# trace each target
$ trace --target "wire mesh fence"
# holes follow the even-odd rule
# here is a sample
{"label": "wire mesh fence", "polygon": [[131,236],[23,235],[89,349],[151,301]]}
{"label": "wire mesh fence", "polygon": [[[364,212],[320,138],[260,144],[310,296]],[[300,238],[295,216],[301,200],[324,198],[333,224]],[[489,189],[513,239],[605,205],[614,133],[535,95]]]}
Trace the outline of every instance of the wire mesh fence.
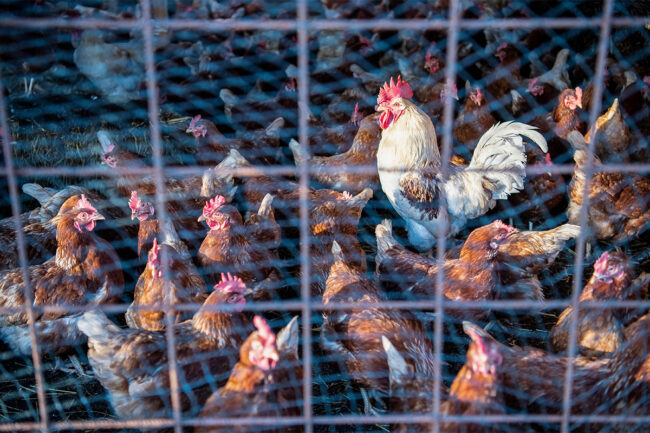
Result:
{"label": "wire mesh fence", "polygon": [[[650,431],[647,320],[647,178],[650,5],[643,1],[309,1],[107,1],[9,2],[0,4],[0,115],[3,185],[0,264],[0,431],[152,430],[345,432],[350,431],[536,431]],[[456,198],[443,188],[426,205],[438,222],[425,236],[434,248],[423,252],[414,244],[416,228],[394,203],[377,150],[388,131],[378,94],[386,82],[399,76],[411,85],[413,101],[433,123],[440,156],[434,175],[442,185],[469,163],[466,173],[486,171],[481,184],[462,188],[489,190],[496,167],[527,178],[514,194],[466,220],[446,209]],[[476,145],[492,124],[511,120],[540,127],[549,146],[543,153],[526,139],[526,167],[478,166]],[[470,245],[471,236],[497,220],[507,222],[506,236],[486,269],[474,266],[491,247]],[[573,103],[571,124],[552,116]],[[586,135],[583,148],[567,137],[572,128]],[[427,166],[397,167],[424,173]]]}

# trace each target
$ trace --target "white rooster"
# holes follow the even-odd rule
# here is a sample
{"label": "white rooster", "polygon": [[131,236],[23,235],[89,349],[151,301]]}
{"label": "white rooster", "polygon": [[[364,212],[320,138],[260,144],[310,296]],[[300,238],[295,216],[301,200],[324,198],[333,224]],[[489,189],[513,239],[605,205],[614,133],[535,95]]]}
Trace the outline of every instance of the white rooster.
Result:
{"label": "white rooster", "polygon": [[430,118],[409,99],[414,95],[410,86],[399,77],[396,84],[391,77],[390,84],[386,83],[379,93],[376,110],[381,112],[380,121],[382,135],[377,154],[377,160],[382,188],[396,211],[406,221],[410,243],[421,251],[428,251],[436,241],[440,192],[444,189],[450,221],[451,234],[457,233],[469,219],[481,216],[495,205],[495,200],[507,198],[509,194],[518,192],[524,185],[526,158],[522,136],[529,138],[547,153],[547,142],[531,125],[510,121],[494,125],[479,140],[470,163],[467,167],[450,166],[449,178],[443,182],[440,171],[441,161],[434,127]]}

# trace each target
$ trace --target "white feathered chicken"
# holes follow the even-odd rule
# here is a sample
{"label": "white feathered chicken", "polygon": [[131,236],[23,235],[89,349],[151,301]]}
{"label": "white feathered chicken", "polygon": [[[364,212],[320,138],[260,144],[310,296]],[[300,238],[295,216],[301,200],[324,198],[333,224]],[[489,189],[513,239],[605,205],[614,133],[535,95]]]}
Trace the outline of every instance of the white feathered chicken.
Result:
{"label": "white feathered chicken", "polygon": [[493,207],[496,199],[506,199],[508,195],[522,189],[525,176],[526,158],[522,136],[529,138],[546,153],[548,143],[532,126],[513,121],[496,124],[481,137],[476,147],[470,164],[466,167],[450,167],[449,178],[443,183],[440,173],[441,160],[433,124],[430,118],[409,99],[414,95],[410,86],[399,77],[396,84],[391,77],[391,84],[385,83],[379,94],[376,109],[381,112],[380,123],[382,134],[377,156],[380,179],[383,190],[399,215],[406,220],[410,243],[419,249],[425,251],[430,249],[435,241],[438,219],[438,203],[440,192],[444,189],[450,221],[451,234],[457,233],[468,219],[480,216]]}

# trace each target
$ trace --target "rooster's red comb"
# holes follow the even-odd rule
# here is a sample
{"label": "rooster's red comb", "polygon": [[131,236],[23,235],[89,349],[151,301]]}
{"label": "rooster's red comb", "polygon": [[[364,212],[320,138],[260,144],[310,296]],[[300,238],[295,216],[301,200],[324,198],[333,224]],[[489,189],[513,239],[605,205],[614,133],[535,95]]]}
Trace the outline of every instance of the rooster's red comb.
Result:
{"label": "rooster's red comb", "polygon": [[498,229],[502,229],[507,231],[508,233],[512,232],[516,230],[513,226],[508,225],[504,223],[500,220],[495,220],[493,223],[494,227]]}
{"label": "rooster's red comb", "polygon": [[218,195],[213,198],[207,201],[203,209],[203,215],[207,216],[211,215],[214,211],[218,210],[222,205],[226,203],[225,196]]}
{"label": "rooster's red comb", "polygon": [[214,286],[214,290],[223,291],[227,293],[238,293],[242,294],[246,291],[246,286],[242,279],[236,276],[233,276],[229,273],[225,274],[221,272],[221,280],[218,284]]}
{"label": "rooster's red comb", "polygon": [[275,335],[265,320],[260,316],[254,316],[254,324],[258,332],[260,337],[264,340],[266,345],[270,345],[275,343],[276,336]]}
{"label": "rooster's red comb", "polygon": [[131,195],[129,200],[128,203],[130,209],[135,210],[138,208],[138,196],[137,191],[133,190],[135,191],[131,191]]}
{"label": "rooster's red comb", "polygon": [[396,84],[391,76],[390,84],[384,82],[384,86],[380,90],[377,101],[377,104],[380,105],[391,101],[393,98],[400,97],[408,99],[413,97],[413,92],[408,83],[402,81],[400,76],[399,76]]}

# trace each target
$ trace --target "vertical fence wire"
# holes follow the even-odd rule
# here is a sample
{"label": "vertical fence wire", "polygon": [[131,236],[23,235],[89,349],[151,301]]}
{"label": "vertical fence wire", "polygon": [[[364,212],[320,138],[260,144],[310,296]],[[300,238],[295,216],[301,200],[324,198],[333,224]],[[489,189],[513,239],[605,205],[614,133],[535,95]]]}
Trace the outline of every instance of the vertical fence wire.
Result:
{"label": "vertical fence wire", "polygon": [[[589,204],[589,189],[593,173],[594,159],[593,153],[595,148],[597,129],[594,129],[591,139],[587,146],[587,161],[584,169],[585,183],[582,193],[582,204],[580,209],[579,218],[580,233],[576,241],[576,253],[571,300],[571,305],[575,319],[569,322],[569,345],[563,395],[561,433],[569,433],[574,369],[573,363],[577,352],[577,335],[579,307],[579,297],[582,290],[582,279],[584,271],[584,261],[585,247],[587,236],[591,236],[588,218]],[[594,125],[600,113],[601,101],[603,93],[602,88],[607,57],[607,50],[610,34],[614,0],[604,0],[603,15],[601,19],[599,42],[595,70],[595,75],[593,83],[594,89],[594,94],[589,114],[589,125]]]}
{"label": "vertical fence wire", "polygon": [[[150,122],[150,130],[153,153],[153,159],[154,169],[153,178],[156,188],[155,201],[158,212],[159,229],[164,237],[168,226],[167,221],[166,197],[163,173],[164,164],[162,156],[162,149],[159,116],[158,91],[157,86],[153,39],[154,35],[151,14],[151,0],[142,0],[141,5],[142,12],[141,19],[145,59],[145,68],[147,87],[148,117]],[[161,254],[163,277],[163,306],[166,324],[165,329],[169,369],[170,391],[175,433],[182,433],[182,420],[180,390],[174,331],[172,315],[169,262],[166,249],[162,247]]]}
{"label": "vertical fence wire", "polygon": [[[336,422],[330,417],[312,417],[312,319],[310,238],[309,229],[309,134],[308,127],[309,105],[309,28],[329,27],[327,21],[309,21],[307,0],[297,0],[297,20],[286,29],[296,29],[299,79],[298,84],[298,133],[301,153],[306,156],[299,162],[300,258],[300,305],[303,327],[303,414],[301,418],[307,433],[312,433],[314,423]],[[40,429],[44,432],[63,429],[67,424],[56,423],[50,426],[46,402],[44,381],[32,304],[25,239],[20,222],[20,208],[16,169],[13,160],[6,106],[0,73],[0,122],[5,163],[3,174],[7,177],[21,269],[25,283],[25,311],[27,315],[40,417]],[[159,22],[151,18],[151,0],[142,0],[142,16],[137,22],[143,34],[149,121],[153,154],[153,177],[156,188],[155,201],[163,234],[167,225],[166,198],[164,183],[162,149],[155,61],[153,24]],[[434,432],[440,432],[441,385],[444,312],[445,303],[443,293],[444,273],[439,271],[436,280],[434,339],[436,375],[433,388],[434,412],[426,420],[434,419]],[[600,23],[600,35],[594,83],[594,98],[589,114],[589,126],[594,124],[601,109],[602,88],[609,36],[612,25],[621,21],[612,17],[614,0],[604,0],[603,16],[592,24]],[[578,301],[583,273],[589,199],[587,192],[594,169],[593,151],[596,140],[593,136],[588,146],[585,188],[580,215],[581,231],[576,243],[575,271],[571,299],[571,305],[576,313],[580,305]],[[172,309],[167,294],[164,300],[171,397],[175,433],[182,432],[182,420],[178,366],[171,322]],[[461,28],[477,28],[481,26],[493,26],[495,22],[481,23],[460,20],[460,0],[450,0],[445,81],[454,82],[457,63],[458,37]],[[573,365],[577,349],[577,320],[570,322],[568,362],[565,378],[561,422],[562,433],[568,433],[570,421],[576,417],[571,417],[571,404]],[[442,175],[444,180],[448,174],[452,143],[453,103],[449,97],[444,101],[442,155]],[[440,270],[444,264],[447,235],[448,218],[444,195],[441,200],[436,240],[437,250],[436,259]],[[379,21],[387,28],[401,28],[407,24],[386,20],[370,20],[361,26],[377,26]],[[111,429],[111,421],[95,424],[91,421],[84,423],[70,423],[71,428],[86,429],[98,425]],[[169,263],[163,256],[162,261],[166,295],[169,291]],[[352,415],[350,419],[340,417],[341,421],[357,420],[361,423],[371,423]],[[205,29],[216,24],[207,22],[197,24],[197,28]],[[535,20],[523,20],[522,28],[532,27]],[[111,21],[105,27],[119,28],[122,24]],[[90,28],[85,20],[75,22],[79,27]],[[30,430],[34,424],[25,423],[25,427],[16,430]],[[636,20],[629,20],[624,22],[636,26]],[[143,427],[147,427],[146,420],[133,420],[141,421]],[[559,19],[549,19],[563,25]],[[644,422],[649,417],[639,417]],[[220,29],[230,28],[224,24]]]}
{"label": "vertical fence wire", "polygon": [[308,15],[308,5],[307,0],[297,0],[297,26],[298,71],[299,75],[298,84],[298,124],[299,146],[302,156],[299,163],[299,188],[300,262],[300,288],[301,300],[303,304],[302,312],[303,334],[303,412],[305,433],[313,433],[312,415],[312,356],[311,291],[310,283],[311,271],[310,254],[311,242],[309,226],[309,198],[308,194],[309,176],[309,133],[308,129],[309,107],[309,66],[308,27],[307,23]]}
{"label": "vertical fence wire", "polygon": [[46,402],[45,385],[40,354],[35,326],[35,317],[32,303],[33,301],[24,234],[20,216],[20,203],[16,176],[13,163],[12,147],[7,112],[7,108],[4,96],[4,87],[2,81],[2,74],[0,70],[0,121],[2,145],[5,165],[7,172],[7,179],[9,191],[20,266],[23,280],[23,306],[27,319],[36,387],[40,419],[40,428],[43,433],[49,433],[49,419]]}
{"label": "vertical fence wire", "polygon": [[[436,289],[435,300],[436,304],[434,328],[434,354],[437,371],[434,377],[433,405],[435,417],[433,426],[435,433],[440,431],[442,395],[441,389],[442,383],[442,364],[444,317],[444,266],[449,219],[444,188],[440,188],[437,233],[437,248],[436,259],[438,271],[435,283]],[[447,34],[447,55],[445,71],[445,85],[454,82],[456,72],[459,26],[460,0],[451,0],[448,17],[450,25]],[[447,180],[449,169],[449,162],[451,154],[453,118],[453,99],[449,90],[443,101],[443,137],[440,174],[443,182]]]}

